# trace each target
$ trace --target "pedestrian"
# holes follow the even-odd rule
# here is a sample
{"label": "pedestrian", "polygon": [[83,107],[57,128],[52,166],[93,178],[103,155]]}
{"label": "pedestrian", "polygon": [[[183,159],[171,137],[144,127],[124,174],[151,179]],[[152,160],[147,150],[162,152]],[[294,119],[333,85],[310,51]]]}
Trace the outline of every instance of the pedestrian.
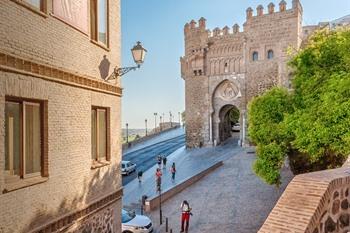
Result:
{"label": "pedestrian", "polygon": [[176,168],[175,163],[174,161],[170,169],[170,170],[172,177],[173,182],[175,180]]}
{"label": "pedestrian", "polygon": [[162,173],[160,168],[157,168],[155,176],[156,180],[156,191],[160,192],[161,185],[161,181]]}
{"label": "pedestrian", "polygon": [[140,184],[142,180],[142,177],[143,173],[141,169],[139,172],[138,170],[138,175],[137,175],[139,182]]}
{"label": "pedestrian", "polygon": [[163,159],[163,169],[167,168],[166,167],[167,159],[166,155],[165,157],[164,155],[162,161]]}
{"label": "pedestrian", "polygon": [[157,160],[157,161],[159,168],[161,167],[162,159],[160,155],[158,155]]}
{"label": "pedestrian", "polygon": [[189,224],[190,216],[191,214],[192,216],[191,210],[192,210],[189,205],[189,203],[185,200],[184,200],[181,205],[182,216],[181,217],[181,232],[184,232],[184,229],[186,233],[188,233]]}

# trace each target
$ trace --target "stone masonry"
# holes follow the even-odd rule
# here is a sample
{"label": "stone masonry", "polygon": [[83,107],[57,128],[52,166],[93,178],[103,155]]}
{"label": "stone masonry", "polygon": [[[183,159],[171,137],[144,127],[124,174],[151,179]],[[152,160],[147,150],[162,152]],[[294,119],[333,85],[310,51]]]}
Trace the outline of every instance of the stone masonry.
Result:
{"label": "stone masonry", "polygon": [[287,9],[287,3],[283,0],[279,4],[279,11],[275,11],[275,6],[272,2],[268,6],[268,11],[264,12],[263,6],[259,5],[257,9],[257,15],[253,17],[253,8],[248,8],[246,12],[246,19],[242,32],[236,23],[231,29],[227,26],[222,29],[216,27],[212,32],[206,28],[206,19],[201,18],[198,23],[193,20],[184,26],[185,44],[185,56],[181,58],[181,71],[182,77],[185,81],[186,107],[186,135],[187,147],[215,146],[225,139],[224,132],[230,130],[231,126],[227,124],[225,120],[229,111],[236,106],[240,111],[241,137],[242,144],[246,143],[246,112],[248,102],[255,96],[276,85],[289,87],[289,72],[287,66],[288,57],[287,52],[288,48],[298,49],[302,41],[302,18],[303,10],[299,0],[292,0],[292,9]]}
{"label": "stone masonry", "polygon": [[[92,40],[89,31],[85,33],[56,16],[53,10],[53,1],[42,0],[43,10],[36,9],[24,0],[0,0],[0,233],[35,232],[108,232],[119,233],[121,229],[120,217],[122,190],[120,170],[121,152],[121,89],[118,82],[102,80],[121,62],[120,1],[118,0],[108,1],[108,45],[104,46]],[[22,179],[17,183],[7,183],[5,177],[5,99],[10,97],[45,101],[46,126],[47,133],[41,141],[48,156],[43,165],[47,171],[39,177]],[[111,157],[105,163],[95,166],[92,161],[91,136],[91,116],[92,106],[105,107],[109,112],[109,119],[106,126],[109,133],[109,142],[107,148]],[[90,25],[90,14],[88,14],[86,24]]]}

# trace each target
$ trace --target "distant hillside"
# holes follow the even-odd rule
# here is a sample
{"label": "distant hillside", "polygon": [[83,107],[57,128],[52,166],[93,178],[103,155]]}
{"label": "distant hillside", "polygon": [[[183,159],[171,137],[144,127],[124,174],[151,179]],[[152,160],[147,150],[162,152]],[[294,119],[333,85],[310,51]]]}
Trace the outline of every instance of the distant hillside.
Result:
{"label": "distant hillside", "polygon": [[[128,132],[129,136],[134,136],[139,135],[141,137],[145,136],[145,129],[128,129]],[[125,137],[126,137],[126,129],[122,129],[122,136]],[[151,130],[147,131],[150,132],[150,131]]]}
{"label": "distant hillside", "polygon": [[345,16],[341,18],[334,20],[330,22],[330,26],[333,28],[339,26],[343,26],[350,25],[350,15],[346,15],[348,16]]}

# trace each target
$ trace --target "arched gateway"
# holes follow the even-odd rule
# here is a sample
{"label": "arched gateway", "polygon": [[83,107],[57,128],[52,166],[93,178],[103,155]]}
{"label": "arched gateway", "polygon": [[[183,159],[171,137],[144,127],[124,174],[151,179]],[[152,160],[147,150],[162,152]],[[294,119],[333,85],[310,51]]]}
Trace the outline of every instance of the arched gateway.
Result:
{"label": "arched gateway", "polygon": [[[210,142],[211,141],[215,146],[223,142],[232,136],[234,124],[240,123],[241,102],[242,94],[239,81],[238,81],[236,76],[230,76],[232,77],[227,77],[222,81],[217,84],[213,83],[215,87],[213,91],[211,102],[212,104],[211,122],[212,133]],[[216,80],[221,81],[217,78]]]}

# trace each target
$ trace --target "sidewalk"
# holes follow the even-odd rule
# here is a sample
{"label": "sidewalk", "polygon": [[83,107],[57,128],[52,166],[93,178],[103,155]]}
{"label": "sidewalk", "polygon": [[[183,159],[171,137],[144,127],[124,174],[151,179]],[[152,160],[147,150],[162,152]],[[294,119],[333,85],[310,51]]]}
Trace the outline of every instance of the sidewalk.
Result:
{"label": "sidewalk", "polygon": [[[236,146],[221,146],[223,147],[195,149],[187,151],[184,146],[167,157],[168,159],[166,169],[162,169],[163,174],[162,179],[162,190],[170,188],[174,186],[183,180],[203,170],[221,160],[226,160],[233,156],[232,152],[237,152],[243,150]],[[143,173],[143,180],[141,184],[136,179],[124,186],[123,206],[132,209],[139,213],[141,196],[146,194],[148,197],[156,195],[155,171],[158,166],[156,164],[155,166]],[[176,164],[176,170],[177,170],[175,182],[172,181],[170,171],[170,166],[174,161]]]}
{"label": "sidewalk", "polygon": [[[293,176],[289,169],[284,168],[282,174],[282,184],[280,188],[267,185],[256,176],[252,170],[252,164],[255,159],[255,154],[247,153],[242,149],[231,148],[224,157],[229,158],[224,161],[224,165],[175,196],[171,198],[162,204],[163,218],[163,225],[159,228],[159,209],[151,212],[149,215],[153,222],[158,232],[165,232],[165,217],[169,217],[169,229],[172,228],[174,232],[180,232],[180,217],[181,215],[180,206],[183,200],[187,200],[193,210],[193,216],[191,216],[189,233],[210,233],[214,232],[227,233],[250,233],[257,232],[264,222]],[[227,152],[231,146],[226,146]],[[217,156],[215,153],[210,156]]]}

